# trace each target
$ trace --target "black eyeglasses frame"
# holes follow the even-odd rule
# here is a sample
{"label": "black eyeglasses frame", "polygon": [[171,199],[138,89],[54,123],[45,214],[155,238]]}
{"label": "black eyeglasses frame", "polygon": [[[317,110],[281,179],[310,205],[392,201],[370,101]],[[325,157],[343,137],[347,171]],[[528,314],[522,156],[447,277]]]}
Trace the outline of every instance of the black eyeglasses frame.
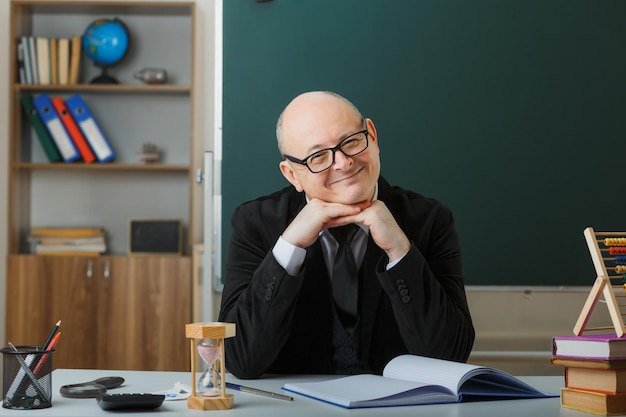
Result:
{"label": "black eyeglasses frame", "polygon": [[[340,142],[337,146],[331,148],[327,148],[319,150],[309,155],[303,159],[299,159],[289,155],[283,154],[283,158],[297,164],[306,166],[311,173],[319,173],[325,171],[329,169],[334,165],[335,159],[335,155],[336,151],[340,151],[347,157],[353,157],[362,153],[368,148],[369,144],[369,139],[368,130],[365,119],[361,119],[363,120],[363,128],[365,129],[353,133],[344,138]],[[306,161],[313,156],[319,153],[328,151],[332,151],[332,160],[331,164],[327,167],[319,171],[315,171],[308,165]],[[341,148],[347,140],[359,134],[364,134],[366,142],[365,148],[358,152],[354,154],[350,155],[344,152]]]}

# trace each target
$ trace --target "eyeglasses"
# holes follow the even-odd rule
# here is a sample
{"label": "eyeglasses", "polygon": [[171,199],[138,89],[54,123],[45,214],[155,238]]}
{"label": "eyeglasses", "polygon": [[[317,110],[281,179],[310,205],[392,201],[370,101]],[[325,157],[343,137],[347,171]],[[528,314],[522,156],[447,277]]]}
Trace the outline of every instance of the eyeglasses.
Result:
{"label": "eyeglasses", "polygon": [[353,157],[365,151],[368,146],[368,130],[364,119],[363,124],[364,129],[350,135],[341,141],[337,146],[320,150],[308,156],[302,160],[288,155],[283,155],[284,158],[290,161],[301,165],[305,165],[312,173],[318,173],[329,169],[335,163],[335,152],[339,150],[347,157]]}

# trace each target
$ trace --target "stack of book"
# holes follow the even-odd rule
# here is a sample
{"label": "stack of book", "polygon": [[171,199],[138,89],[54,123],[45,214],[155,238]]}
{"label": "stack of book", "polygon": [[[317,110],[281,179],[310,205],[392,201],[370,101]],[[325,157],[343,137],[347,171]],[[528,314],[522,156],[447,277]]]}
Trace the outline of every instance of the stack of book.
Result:
{"label": "stack of book", "polygon": [[561,404],[565,407],[587,412],[604,415],[626,414],[626,337],[618,337],[614,334],[596,334],[576,336],[554,336],[553,341],[551,364],[564,367],[565,377],[565,387],[561,389]]}
{"label": "stack of book", "polygon": [[94,256],[99,255],[106,252],[107,248],[105,237],[105,230],[101,227],[73,228],[58,228],[39,227],[31,229],[29,237],[33,253],[40,255],[71,255]]}

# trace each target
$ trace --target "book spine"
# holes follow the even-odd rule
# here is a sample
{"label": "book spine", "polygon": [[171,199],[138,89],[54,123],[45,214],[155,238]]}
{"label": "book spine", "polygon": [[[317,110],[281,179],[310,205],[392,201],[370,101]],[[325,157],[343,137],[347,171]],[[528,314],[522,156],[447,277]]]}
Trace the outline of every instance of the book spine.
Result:
{"label": "book spine", "polygon": [[74,36],[71,40],[71,50],[70,67],[69,84],[73,85],[77,84],[79,80],[79,74],[81,55],[81,36]]}
{"label": "book spine", "polygon": [[19,78],[18,79],[20,84],[26,84],[25,66],[24,57],[24,45],[20,42],[22,41],[18,41],[17,46],[18,73]]}
{"label": "book spine", "polygon": [[49,39],[42,37],[37,37],[36,39],[38,71],[39,79],[39,84],[44,85],[50,85],[50,70],[49,47]]}
{"label": "book spine", "polygon": [[21,99],[22,106],[30,122],[36,133],[38,139],[47,157],[50,162],[58,162],[62,160],[62,158],[53,140],[40,117],[37,110],[33,104],[31,95],[22,95],[20,99]]}
{"label": "book spine", "polygon": [[28,37],[22,36],[20,39],[20,43],[22,47],[24,55],[24,64],[25,80],[25,84],[33,84],[32,73],[32,67],[30,55],[30,50]]}
{"label": "book spine", "polygon": [[66,238],[87,238],[104,236],[105,233],[104,228],[100,227],[72,228],[34,227],[30,229],[30,236],[33,237],[43,238],[47,237]]}
{"label": "book spine", "polygon": [[56,110],[68,133],[72,139],[76,147],[79,151],[84,162],[87,163],[92,163],[96,159],[93,153],[75,120],[73,118],[65,103],[61,97],[56,97],[52,99],[52,103]]}
{"label": "book spine", "polygon": [[58,42],[57,38],[50,38],[49,44],[50,48],[50,81],[52,85],[59,85],[58,78]]}
{"label": "book spine", "polygon": [[36,42],[35,37],[29,35],[28,40],[31,72],[32,78],[32,84],[39,84],[38,70],[37,57]]}
{"label": "book spine", "polygon": [[69,82],[69,38],[60,38],[58,41],[58,80],[60,85],[67,85]]}

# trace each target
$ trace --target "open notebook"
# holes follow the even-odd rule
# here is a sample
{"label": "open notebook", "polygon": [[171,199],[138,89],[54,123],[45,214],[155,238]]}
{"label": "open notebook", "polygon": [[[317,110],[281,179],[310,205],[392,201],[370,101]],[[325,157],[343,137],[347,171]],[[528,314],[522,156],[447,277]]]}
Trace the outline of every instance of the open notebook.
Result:
{"label": "open notebook", "polygon": [[326,381],[307,383],[286,383],[282,389],[347,408],[356,408],[413,405],[506,399],[539,398],[555,397],[560,394],[550,394],[541,392],[505,372],[491,368],[412,355],[403,355],[393,359],[386,365],[382,376],[367,374],[350,376]]}

